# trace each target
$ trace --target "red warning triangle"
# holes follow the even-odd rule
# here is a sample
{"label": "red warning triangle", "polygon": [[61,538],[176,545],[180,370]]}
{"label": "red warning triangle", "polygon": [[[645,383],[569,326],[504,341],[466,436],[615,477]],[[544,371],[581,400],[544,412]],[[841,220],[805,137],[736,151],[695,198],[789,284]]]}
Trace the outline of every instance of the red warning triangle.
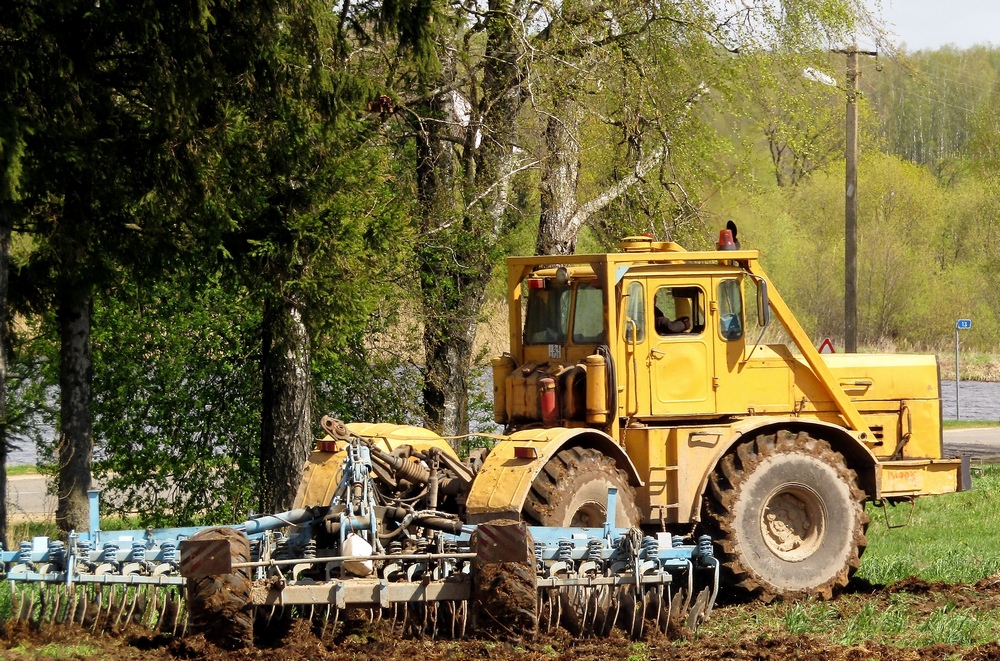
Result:
{"label": "red warning triangle", "polygon": [[818,350],[820,354],[831,354],[835,353],[835,349],[831,339],[829,338],[824,338],[820,344]]}

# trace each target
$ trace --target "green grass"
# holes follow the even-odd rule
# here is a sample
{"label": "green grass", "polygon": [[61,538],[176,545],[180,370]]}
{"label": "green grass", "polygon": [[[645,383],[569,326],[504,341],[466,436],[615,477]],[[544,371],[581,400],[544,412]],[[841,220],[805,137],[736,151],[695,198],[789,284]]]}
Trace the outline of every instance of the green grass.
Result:
{"label": "green grass", "polygon": [[937,644],[962,646],[982,645],[996,641],[1000,633],[1000,600],[977,592],[972,585],[986,577],[1000,576],[1000,466],[987,466],[975,473],[973,491],[918,499],[911,519],[908,504],[888,508],[889,523],[893,526],[910,522],[905,527],[889,527],[883,509],[869,505],[871,520],[867,532],[869,543],[857,576],[874,584],[888,585],[914,575],[928,582],[959,583],[969,586],[958,588],[966,598],[958,603],[948,594],[912,594],[904,591],[844,594],[829,603],[812,599],[767,605],[749,604],[721,607],[699,631],[699,636],[721,638],[734,647],[770,638],[804,635],[824,640],[833,645],[857,646],[874,643],[906,648],[917,648]]}
{"label": "green grass", "polygon": [[904,524],[910,516],[910,506],[905,504],[885,509],[869,505],[868,509],[871,520],[867,533],[869,543],[857,575],[876,584],[887,584],[913,575],[928,581],[973,582],[1000,572],[1000,466],[987,466],[975,473],[972,491],[917,499],[909,525],[890,528],[886,522],[886,514],[891,526]]}
{"label": "green grass", "polygon": [[41,472],[38,466],[34,465],[18,465],[16,466],[10,466],[6,467],[6,472],[7,476],[37,475]]}
{"label": "green grass", "polygon": [[35,647],[25,643],[13,648],[12,651],[29,658],[46,659],[76,659],[89,657],[100,652],[99,648],[85,643],[74,645],[54,642],[40,647]]}
{"label": "green grass", "polygon": [[995,427],[1000,427],[1000,421],[992,420],[943,420],[943,429],[961,429],[972,428]]}

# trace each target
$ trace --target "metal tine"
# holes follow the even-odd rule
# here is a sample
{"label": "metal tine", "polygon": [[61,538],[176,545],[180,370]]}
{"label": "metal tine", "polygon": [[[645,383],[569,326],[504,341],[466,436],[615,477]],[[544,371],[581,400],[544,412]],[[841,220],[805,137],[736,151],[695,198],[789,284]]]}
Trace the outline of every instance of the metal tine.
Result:
{"label": "metal tine", "polygon": [[628,598],[627,602],[630,612],[630,622],[628,632],[629,636],[634,639],[638,639],[637,631],[640,630],[641,615],[640,611],[641,595],[637,595],[632,586],[629,586],[629,590],[627,594]]}
{"label": "metal tine", "polygon": [[325,611],[322,617],[323,623],[321,628],[319,637],[321,641],[325,642],[325,636],[327,628],[329,624],[330,609],[330,605],[328,602],[325,607]]}
{"label": "metal tine", "polygon": [[164,614],[165,620],[161,629],[166,634],[169,627],[169,632],[172,636],[176,633],[176,629],[178,618],[178,608],[174,592],[170,590],[165,601],[165,607]]}
{"label": "metal tine", "polygon": [[614,613],[606,625],[603,635],[606,636],[610,635],[611,631],[618,621],[620,615],[623,596],[623,587],[618,585],[612,598],[614,605]]}
{"label": "metal tine", "polygon": [[125,624],[127,625],[133,621],[133,616],[141,596],[141,590],[140,586],[135,586],[133,593],[133,597],[130,602],[128,611],[125,617]]}
{"label": "metal tine", "polygon": [[548,607],[549,613],[548,618],[547,631],[550,631],[558,625],[558,614],[557,610],[558,592],[556,588],[548,588],[546,591],[546,596],[548,603]]}
{"label": "metal tine", "polygon": [[461,618],[460,637],[463,638],[465,637],[466,631],[468,611],[468,604],[465,600],[460,603],[461,614]]}
{"label": "metal tine", "polygon": [[76,602],[76,592],[75,588],[70,588],[65,585],[59,585],[58,597],[59,607],[56,620],[58,624],[63,624],[70,620],[73,616]]}
{"label": "metal tine", "polygon": [[[109,586],[102,586],[100,589],[101,598],[100,605],[94,625],[94,631],[95,633],[107,626],[114,600],[115,595],[113,587]],[[102,611],[104,624],[101,626],[101,621]]]}
{"label": "metal tine", "polygon": [[35,601],[30,616],[32,621],[41,625],[47,622],[51,606],[52,599],[48,589],[48,584],[44,582],[39,582],[36,589],[37,593]]}
{"label": "metal tine", "polygon": [[103,632],[111,629],[114,618],[121,604],[121,592],[116,586],[111,585],[106,588],[107,601],[104,620],[102,627]]}
{"label": "metal tine", "polygon": [[152,595],[152,600],[148,610],[147,621],[147,627],[155,631],[159,623],[158,613],[159,615],[160,588],[154,586],[150,591]]}
{"label": "metal tine", "polygon": [[590,633],[588,623],[592,616],[594,608],[593,604],[594,592],[593,588],[585,588],[587,589],[578,588],[581,593],[581,600],[583,604],[583,614],[581,622],[581,627],[583,635],[589,637]]}
{"label": "metal tine", "polygon": [[66,615],[68,594],[65,585],[60,583],[53,583],[50,588],[50,594],[53,602],[52,611],[52,622],[61,624],[64,620]]}
{"label": "metal tine", "polygon": [[28,588],[28,596],[27,600],[21,598],[21,611],[18,615],[18,619],[23,620],[27,622],[31,621],[31,613],[35,608],[35,590],[32,588]]}
{"label": "metal tine", "polygon": [[171,602],[174,597],[173,591],[168,588],[161,594],[160,604],[160,618],[156,625],[156,630],[162,633],[170,633],[170,630],[173,629],[174,623],[171,622],[170,611],[172,606]]}
{"label": "metal tine", "polygon": [[403,617],[401,625],[401,632],[405,635],[407,631],[407,627],[409,623],[410,617],[410,611],[411,605],[407,603],[401,603]]}
{"label": "metal tine", "polygon": [[20,599],[19,592],[16,586],[18,584],[14,581],[9,581],[11,595],[12,613],[12,619],[18,616],[20,605]]}
{"label": "metal tine", "polygon": [[392,612],[393,616],[392,619],[391,626],[394,632],[396,630],[399,623],[400,605],[399,603],[393,603],[392,608]]}
{"label": "metal tine", "polygon": [[71,622],[78,623],[82,625],[86,611],[88,600],[87,587],[78,585],[73,588],[74,594],[73,608]]}
{"label": "metal tine", "polygon": [[47,586],[45,583],[40,583],[38,591],[38,599],[32,617],[40,624],[45,622],[47,608],[49,600]]}
{"label": "metal tine", "polygon": [[615,590],[612,586],[603,586],[603,601],[604,605],[603,612],[603,619],[601,623],[598,635],[603,637],[609,635],[612,627],[614,626],[614,619],[618,615],[613,610],[616,606],[617,602]]}
{"label": "metal tine", "polygon": [[63,598],[66,593],[64,587],[62,584],[54,586],[54,602],[52,619],[53,623],[62,624],[65,614],[63,611],[65,607],[65,601]]}
{"label": "metal tine", "polygon": [[160,599],[161,603],[158,614],[156,625],[156,631],[163,632],[163,628],[167,609],[167,602],[170,597],[170,593],[166,592]]}
{"label": "metal tine", "polygon": [[[94,602],[91,604],[96,607],[93,610],[93,619],[90,626],[92,632],[96,633],[98,624],[100,620],[100,615],[103,604],[103,589],[99,586],[95,586],[94,595]],[[88,606],[88,612],[92,611]]]}
{"label": "metal tine", "polygon": [[12,581],[10,582],[12,606],[12,619],[20,619],[20,615],[25,597],[25,587],[23,584]]}
{"label": "metal tine", "polygon": [[645,614],[646,604],[645,595],[641,588],[636,588],[636,624],[638,629],[634,636],[637,640],[642,638],[645,621]]}
{"label": "metal tine", "polygon": [[276,605],[272,605],[270,611],[267,615],[265,621],[265,627],[270,627],[272,619],[273,619],[275,611],[277,607]]}
{"label": "metal tine", "polygon": [[333,630],[331,635],[336,636],[336,630],[339,619],[340,612],[340,608],[338,607],[334,609],[334,617],[332,625]]}
{"label": "metal tine", "polygon": [[672,607],[671,594],[669,589],[664,590],[662,585],[658,588],[660,603],[659,614],[657,622],[657,626],[662,633],[666,634],[669,626],[669,618]]}
{"label": "metal tine", "polygon": [[127,585],[118,591],[119,600],[116,608],[115,609],[115,616],[113,624],[111,625],[113,629],[117,629],[119,627],[122,615],[125,612],[128,601],[130,586]]}
{"label": "metal tine", "polygon": [[594,637],[594,631],[597,619],[600,599],[600,588],[596,587],[589,589],[589,596],[587,602],[587,609],[584,620],[584,634],[589,637]]}
{"label": "metal tine", "polygon": [[114,598],[114,593],[112,589],[101,586],[99,590],[100,597],[99,604],[93,625],[93,633],[102,630],[102,613],[105,626],[109,617],[112,603]]}
{"label": "metal tine", "polygon": [[587,637],[593,637],[596,620],[598,615],[600,588],[596,586],[587,589],[587,600],[583,625],[583,634]]}
{"label": "metal tine", "polygon": [[653,587],[646,588],[644,599],[644,629],[647,628],[647,622],[653,623],[654,626],[658,621],[660,601],[658,593]]}

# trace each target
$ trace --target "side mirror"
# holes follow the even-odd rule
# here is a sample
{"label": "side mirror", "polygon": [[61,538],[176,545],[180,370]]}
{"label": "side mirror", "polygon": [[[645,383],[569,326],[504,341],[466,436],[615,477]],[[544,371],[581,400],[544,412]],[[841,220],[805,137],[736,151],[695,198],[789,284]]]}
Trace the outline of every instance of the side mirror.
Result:
{"label": "side mirror", "polygon": [[757,303],[758,325],[765,328],[769,323],[770,317],[770,311],[768,294],[767,289],[767,282],[762,278],[754,278],[757,288]]}

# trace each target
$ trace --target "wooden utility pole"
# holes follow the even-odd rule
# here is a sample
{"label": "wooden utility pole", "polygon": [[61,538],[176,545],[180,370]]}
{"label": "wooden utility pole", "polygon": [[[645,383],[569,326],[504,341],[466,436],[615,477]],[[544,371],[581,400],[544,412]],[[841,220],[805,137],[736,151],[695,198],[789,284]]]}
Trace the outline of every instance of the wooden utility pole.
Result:
{"label": "wooden utility pole", "polygon": [[846,162],[845,189],[845,348],[848,353],[857,352],[857,200],[858,114],[859,80],[861,73],[858,66],[859,54],[877,56],[877,51],[859,51],[856,45],[846,50],[833,50],[833,52],[847,55],[847,75],[848,79],[847,100],[845,158]]}

